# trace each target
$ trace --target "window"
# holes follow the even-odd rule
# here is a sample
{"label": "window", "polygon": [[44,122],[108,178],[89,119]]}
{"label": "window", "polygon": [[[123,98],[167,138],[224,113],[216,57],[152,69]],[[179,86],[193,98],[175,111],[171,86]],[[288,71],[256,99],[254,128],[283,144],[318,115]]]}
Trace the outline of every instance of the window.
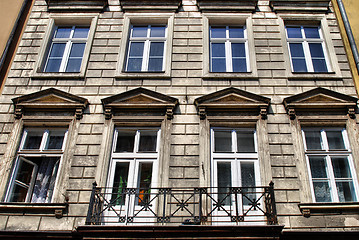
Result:
{"label": "window", "polygon": [[22,138],[13,171],[6,199],[11,202],[50,203],[55,190],[56,178],[61,160],[65,143],[66,142],[67,130],[63,129],[25,129]]}
{"label": "window", "polygon": [[127,61],[126,66],[126,71],[131,72],[159,72],[163,71],[164,67],[164,55],[166,44],[166,26],[157,26],[149,25],[147,26],[131,26],[131,31],[129,40]]}
{"label": "window", "polygon": [[286,26],[286,31],[287,41],[291,62],[292,72],[330,72],[330,66],[322,32],[320,26]]}
{"label": "window", "polygon": [[231,26],[223,26],[219,27],[215,26],[210,26],[210,57],[211,61],[210,66],[211,72],[248,72],[248,64],[247,51],[248,51],[246,31],[245,27]]}
{"label": "window", "polygon": [[139,205],[144,201],[148,200],[151,188],[156,187],[157,181],[157,176],[158,154],[160,130],[157,128],[145,128],[141,129],[125,128],[119,128],[115,130],[112,156],[112,160],[110,164],[110,170],[108,184],[110,189],[112,189],[111,202],[113,202],[117,205],[124,205],[126,200],[122,197],[126,188],[135,188],[138,194],[135,205]]}
{"label": "window", "polygon": [[[230,187],[250,187],[247,189],[242,191],[251,191],[250,188],[259,185],[259,167],[257,147],[256,133],[254,129],[239,129],[217,128],[211,129],[212,144],[212,160],[213,172],[212,185],[218,189],[218,200],[221,201],[226,205],[230,205],[231,200],[226,193],[227,193]],[[243,204],[248,205],[250,201],[245,197],[243,197]],[[247,194],[250,199],[255,199],[255,196],[249,197],[256,191],[252,191],[253,193]]]}
{"label": "window", "polygon": [[47,58],[44,68],[44,72],[80,72],[83,57],[89,33],[89,27],[75,26],[57,26],[52,37],[51,44]]}
{"label": "window", "polygon": [[302,130],[305,147],[307,163],[309,170],[309,174],[311,181],[311,187],[314,201],[319,202],[352,202],[357,201],[358,197],[357,182],[350,148],[346,131],[345,129],[333,128],[322,129],[316,128],[306,128]]}

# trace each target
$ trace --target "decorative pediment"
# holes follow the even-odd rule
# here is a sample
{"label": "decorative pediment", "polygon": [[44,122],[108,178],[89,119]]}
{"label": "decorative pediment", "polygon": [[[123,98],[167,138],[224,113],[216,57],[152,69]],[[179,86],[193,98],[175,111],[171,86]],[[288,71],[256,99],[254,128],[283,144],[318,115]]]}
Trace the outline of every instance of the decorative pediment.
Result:
{"label": "decorative pediment", "polygon": [[327,12],[329,9],[330,0],[270,0],[270,5],[273,9],[274,11],[279,12]]}
{"label": "decorative pediment", "polygon": [[319,88],[314,89],[303,93],[288,97],[283,100],[283,103],[287,111],[291,118],[294,119],[298,110],[303,111],[315,111],[319,110],[332,111],[337,111],[340,109],[347,110],[350,117],[355,119],[355,111],[357,107],[357,103],[358,99],[354,97],[343,94],[319,87]]}
{"label": "decorative pediment", "polygon": [[104,9],[108,4],[108,0],[46,0],[47,5],[49,11],[57,11],[78,12],[89,11],[94,12],[100,12],[104,10]]}
{"label": "decorative pediment", "polygon": [[142,1],[136,0],[121,0],[120,2],[122,10],[125,11],[158,11],[171,12],[177,12],[182,2],[181,0],[140,0]]}
{"label": "decorative pediment", "polygon": [[243,1],[237,0],[230,0],[226,1],[220,0],[197,0],[197,5],[200,11],[247,11],[254,12],[258,3],[258,0],[241,0]]}
{"label": "decorative pediment", "polygon": [[267,115],[267,110],[271,99],[258,95],[242,90],[230,87],[226,89],[203,96],[195,100],[195,105],[197,106],[201,119],[206,119],[206,112],[211,109],[222,110],[220,111],[227,110],[259,110],[261,116],[264,120]]}
{"label": "decorative pediment", "polygon": [[84,98],[71,94],[62,91],[54,88],[51,88],[44,90],[12,99],[15,106],[15,118],[21,118],[24,112],[24,111],[34,109],[32,110],[40,109],[47,112],[56,111],[75,110],[76,118],[81,120],[83,111],[88,105],[88,100]]}
{"label": "decorative pediment", "polygon": [[102,99],[102,101],[105,111],[105,115],[106,119],[110,119],[112,117],[113,111],[124,109],[131,110],[137,110],[143,111],[149,109],[156,110],[165,110],[168,119],[172,119],[173,115],[173,111],[174,107],[178,104],[178,100],[175,98],[156,92],[141,87],[123,93],[106,98]]}

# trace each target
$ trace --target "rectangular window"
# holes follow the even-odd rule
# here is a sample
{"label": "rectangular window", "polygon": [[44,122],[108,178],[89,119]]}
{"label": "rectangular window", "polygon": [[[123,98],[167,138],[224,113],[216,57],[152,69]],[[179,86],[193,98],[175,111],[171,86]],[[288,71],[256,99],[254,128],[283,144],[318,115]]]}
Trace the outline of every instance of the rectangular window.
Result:
{"label": "rectangular window", "polygon": [[158,25],[136,26],[132,25],[129,38],[127,58],[126,67],[126,72],[160,72],[164,71],[164,56],[166,45],[167,27],[162,25],[156,26]]}
{"label": "rectangular window", "polygon": [[210,26],[210,66],[211,72],[249,72],[248,53],[247,35],[245,27],[241,26]]}
{"label": "rectangular window", "polygon": [[355,172],[348,140],[347,134],[345,129],[329,128],[325,129],[311,128],[304,128],[302,132],[305,145],[307,162],[309,170],[309,174],[311,181],[311,186],[313,195],[316,202],[353,202],[357,201],[357,186]]}
{"label": "rectangular window", "polygon": [[286,30],[287,42],[290,56],[291,60],[292,72],[329,72],[329,63],[324,40],[322,32],[320,27],[316,26],[286,26]]}
{"label": "rectangular window", "polygon": [[87,43],[89,32],[89,26],[57,26],[54,31],[46,61],[44,68],[44,72],[66,72],[75,73],[80,72],[82,60],[84,55],[85,48]]}
{"label": "rectangular window", "polygon": [[66,140],[67,130],[61,129],[25,129],[23,134],[13,172],[6,198],[8,202],[22,202],[43,203],[47,203],[51,202],[55,187],[57,173],[63,152],[64,144]]}

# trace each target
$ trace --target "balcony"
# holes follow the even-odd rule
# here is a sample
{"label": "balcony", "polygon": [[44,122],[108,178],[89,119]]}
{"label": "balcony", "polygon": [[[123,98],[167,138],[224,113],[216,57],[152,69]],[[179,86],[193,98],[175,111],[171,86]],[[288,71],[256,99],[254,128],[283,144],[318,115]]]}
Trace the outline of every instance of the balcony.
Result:
{"label": "balcony", "polygon": [[153,188],[149,189],[131,188],[112,188],[98,187],[94,182],[91,196],[88,213],[86,221],[86,225],[118,226],[134,226],[138,225],[161,226],[183,226],[187,225],[224,226],[268,226],[277,225],[277,218],[273,182],[269,186],[257,187],[197,188]]}

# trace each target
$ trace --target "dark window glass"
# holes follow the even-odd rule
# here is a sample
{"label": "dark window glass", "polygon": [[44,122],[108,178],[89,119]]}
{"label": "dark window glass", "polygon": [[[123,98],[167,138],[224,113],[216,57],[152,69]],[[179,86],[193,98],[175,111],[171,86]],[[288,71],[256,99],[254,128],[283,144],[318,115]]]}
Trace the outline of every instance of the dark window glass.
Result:
{"label": "dark window glass", "polygon": [[231,131],[216,131],[215,130],[214,135],[215,152],[232,152],[232,142]]}
{"label": "dark window glass", "polygon": [[134,150],[134,144],[136,131],[134,130],[119,130],[118,132],[117,141],[116,145],[115,152],[133,152]]}
{"label": "dark window glass", "polygon": [[[218,202],[223,204],[226,205],[230,205],[231,203],[231,195],[229,194],[230,190],[230,187],[232,187],[231,165],[231,163],[227,162],[218,162],[217,165],[218,195]],[[223,209],[218,209],[221,210]]]}

